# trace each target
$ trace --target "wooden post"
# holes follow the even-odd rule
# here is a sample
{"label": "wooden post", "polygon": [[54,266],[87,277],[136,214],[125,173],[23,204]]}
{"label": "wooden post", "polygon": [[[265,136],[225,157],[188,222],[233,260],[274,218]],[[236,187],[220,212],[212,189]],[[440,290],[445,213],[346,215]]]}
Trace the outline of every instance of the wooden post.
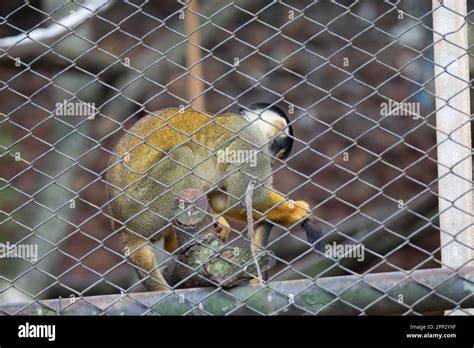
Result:
{"label": "wooden post", "polygon": [[205,85],[202,80],[204,76],[203,71],[203,66],[201,62],[202,57],[201,50],[199,46],[201,43],[201,37],[199,29],[200,24],[199,17],[197,14],[199,10],[198,0],[190,0],[186,6],[185,21],[186,32],[188,36],[186,52],[186,64],[189,74],[187,77],[187,98],[190,102],[192,108],[199,111],[204,112],[205,110],[205,98],[203,94],[205,90]]}

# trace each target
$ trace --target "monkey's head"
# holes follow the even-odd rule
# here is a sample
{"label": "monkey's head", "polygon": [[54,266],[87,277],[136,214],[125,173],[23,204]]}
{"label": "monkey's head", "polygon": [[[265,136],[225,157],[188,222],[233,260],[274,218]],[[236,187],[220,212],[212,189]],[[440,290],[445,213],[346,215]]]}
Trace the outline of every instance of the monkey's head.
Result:
{"label": "monkey's head", "polygon": [[293,145],[293,129],[287,116],[279,107],[266,103],[258,103],[242,108],[238,112],[258,127],[270,143],[270,149],[273,156],[282,160],[288,157],[291,152]]}

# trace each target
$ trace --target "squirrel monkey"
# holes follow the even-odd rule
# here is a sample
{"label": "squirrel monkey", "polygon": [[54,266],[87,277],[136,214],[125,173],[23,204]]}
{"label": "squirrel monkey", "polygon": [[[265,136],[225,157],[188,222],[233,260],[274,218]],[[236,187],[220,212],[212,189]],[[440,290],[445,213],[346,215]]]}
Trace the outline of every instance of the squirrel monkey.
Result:
{"label": "squirrel monkey", "polygon": [[[177,193],[186,188],[196,188],[206,193],[213,212],[242,221],[246,221],[245,193],[250,181],[254,179],[255,185],[252,200],[253,216],[255,220],[262,218],[281,225],[288,226],[302,221],[308,239],[312,244],[321,237],[321,232],[310,221],[310,206],[304,201],[291,201],[272,190],[272,162],[274,158],[285,159],[290,152],[293,144],[292,131],[288,118],[280,108],[266,104],[255,104],[236,113],[210,115],[189,109],[167,108],[148,115],[136,122],[119,141],[110,160],[106,177],[114,228],[120,228],[121,236],[126,252],[142,278],[146,278],[143,285],[149,290],[164,290],[169,288],[158,267],[150,243],[165,237],[165,251],[172,252],[177,248],[175,234],[170,221],[174,218],[173,203]],[[255,243],[261,247],[265,247],[270,229],[256,227]],[[220,218],[219,223],[228,229],[226,220]]]}

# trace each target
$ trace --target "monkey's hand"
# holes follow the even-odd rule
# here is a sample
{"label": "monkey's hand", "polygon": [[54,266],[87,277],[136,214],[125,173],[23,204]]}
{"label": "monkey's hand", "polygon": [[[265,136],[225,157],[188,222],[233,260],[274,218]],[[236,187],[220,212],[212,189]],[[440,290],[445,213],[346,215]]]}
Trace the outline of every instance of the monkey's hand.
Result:
{"label": "monkey's hand", "polygon": [[314,222],[313,218],[310,214],[311,212],[309,204],[304,201],[300,200],[298,201],[289,201],[282,204],[284,210],[286,207],[286,214],[283,214],[284,218],[285,218],[284,222],[288,224],[292,224],[299,221],[303,221],[302,226],[305,232],[307,241],[313,245],[316,250],[322,251],[324,244],[325,244],[322,231]]}
{"label": "monkey's hand", "polygon": [[[268,220],[272,221],[288,226],[302,221],[307,218],[311,219],[310,214],[310,208],[309,204],[304,201],[298,201],[286,200],[281,196],[277,194],[272,193],[268,202],[265,202],[265,206],[263,208],[257,207],[261,211],[265,212],[264,216],[265,215]],[[261,218],[258,215],[253,218],[256,219]]]}
{"label": "monkey's hand", "polygon": [[292,221],[299,221],[305,219],[303,218],[313,219],[309,216],[310,212],[310,207],[308,203],[304,201],[300,200],[298,201],[291,201],[288,203],[289,215],[290,213],[289,220]]}

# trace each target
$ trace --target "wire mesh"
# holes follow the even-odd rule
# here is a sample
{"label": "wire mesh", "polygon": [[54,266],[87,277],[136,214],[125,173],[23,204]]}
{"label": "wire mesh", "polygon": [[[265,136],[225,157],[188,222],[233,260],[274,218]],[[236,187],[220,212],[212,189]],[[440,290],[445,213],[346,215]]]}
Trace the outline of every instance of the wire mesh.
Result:
{"label": "wire mesh", "polygon": [[[94,1],[13,1],[0,6],[1,87],[0,146],[0,314],[82,313],[87,314],[338,314],[423,314],[451,309],[467,312],[473,286],[453,295],[445,289],[458,289],[456,281],[472,284],[472,274],[449,266],[441,255],[444,245],[440,245],[439,204],[438,177],[436,109],[433,12],[445,7],[442,1],[432,6],[431,1],[191,1]],[[281,203],[273,204],[250,219],[253,223],[231,219],[238,213],[247,216],[246,192],[256,200],[263,189],[282,196],[293,210],[300,200],[310,203],[310,214],[325,235],[321,250],[307,240],[301,220],[285,223],[275,218],[268,242],[264,249],[255,248],[251,238]],[[256,166],[231,163],[229,172],[207,165],[218,160],[218,149],[212,142],[218,115],[229,114],[240,117],[258,102],[269,103],[241,130],[218,125],[244,148],[258,152]],[[263,112],[277,106],[287,115],[293,132],[293,151],[284,161],[269,150],[274,138],[247,138],[246,130],[262,126]],[[206,200],[221,189],[232,203],[219,214],[192,202],[184,204],[179,191],[196,188]],[[156,142],[164,133],[181,140],[194,152],[183,160],[181,146],[164,151]],[[463,24],[469,30],[468,47],[462,55],[473,67],[473,11],[470,3]],[[224,185],[235,174],[258,175],[249,192],[243,183],[235,192]],[[190,209],[204,222],[191,233],[175,221]],[[150,270],[136,265],[132,256],[149,247],[157,261]],[[152,287],[158,269],[168,277],[166,292],[141,294]],[[204,264],[189,266],[189,250],[213,251]],[[218,252],[200,239],[208,230],[226,232],[227,239],[217,235]],[[459,234],[472,230],[472,211],[458,205],[458,198],[472,194],[472,172],[469,190],[447,204],[471,216],[471,222]],[[181,233],[177,249],[170,252],[163,235],[173,228]],[[230,271],[217,277],[206,264],[223,262],[223,249]],[[249,271],[263,254],[271,260],[271,268]],[[121,201],[134,206],[133,213],[114,212],[114,202]],[[184,175],[163,179],[152,172],[161,168],[161,176],[178,168],[184,168]],[[185,131],[198,117],[209,117],[209,123]],[[133,124],[154,119],[155,127],[139,130]],[[134,248],[123,242],[127,233],[140,241]],[[116,143],[128,138],[128,151],[117,152]],[[472,143],[456,144],[472,158]],[[181,289],[203,282],[207,287],[193,292]],[[461,112],[464,121],[459,128],[470,124],[473,116]],[[175,107],[166,120],[158,110]],[[263,162],[272,169],[267,173],[256,172]],[[190,120],[178,126],[172,121],[183,116]],[[118,167],[118,182],[107,175]],[[91,295],[118,294],[98,300]],[[460,246],[472,250],[472,246],[460,241]],[[472,81],[464,81],[468,92]],[[147,225],[149,219],[160,223]]]}

